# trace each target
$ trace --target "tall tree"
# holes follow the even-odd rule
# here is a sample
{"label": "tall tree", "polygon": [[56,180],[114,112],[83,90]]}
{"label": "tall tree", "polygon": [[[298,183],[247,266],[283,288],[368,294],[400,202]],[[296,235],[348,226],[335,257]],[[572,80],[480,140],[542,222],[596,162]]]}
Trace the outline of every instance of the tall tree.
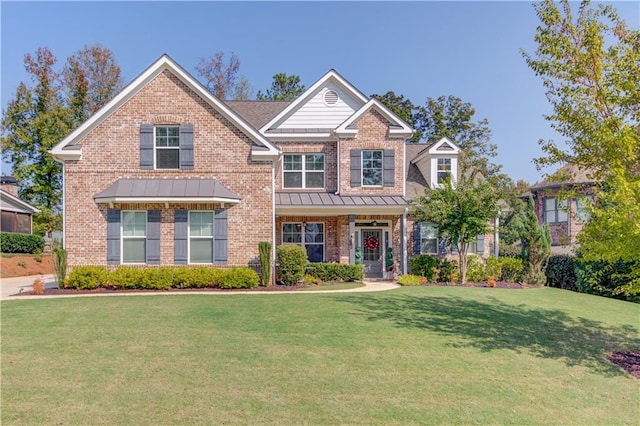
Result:
{"label": "tall tree", "polygon": [[488,232],[489,222],[497,213],[496,209],[497,195],[493,186],[484,179],[477,176],[477,171],[472,171],[463,165],[459,178],[456,182],[450,181],[442,188],[425,190],[424,195],[414,198],[411,202],[411,212],[417,221],[423,221],[430,222],[436,225],[440,234],[448,238],[457,249],[459,259],[458,263],[461,282],[466,283],[467,263],[467,255],[470,243],[476,240],[477,236]]}
{"label": "tall tree", "polygon": [[557,2],[546,0],[534,5],[540,23],[535,36],[537,48],[534,54],[522,52],[529,66],[542,80],[554,113],[545,117],[563,138],[563,145],[550,141],[539,141],[545,156],[535,160],[539,166],[544,166],[570,163],[591,171],[592,177],[603,183],[596,193],[598,201],[593,204],[592,220],[588,222],[579,237],[583,255],[590,260],[631,260],[640,258],[640,86],[640,30],[630,29],[612,6],[592,7],[588,1],[582,1],[575,12],[568,0]]}
{"label": "tall tree", "polygon": [[382,95],[372,94],[371,97],[378,100],[414,129],[414,133],[409,142],[416,143],[422,139],[422,129],[416,129],[416,121],[415,116],[418,110],[417,108],[410,99],[406,98],[402,95],[396,95],[393,91],[389,91]]}
{"label": "tall tree", "polygon": [[271,88],[266,90],[266,93],[262,93],[262,91],[258,91],[256,98],[258,100],[285,101],[291,101],[295,99],[305,91],[305,86],[300,81],[300,77],[296,75],[288,75],[285,73],[277,73],[273,77]]}
{"label": "tall tree", "polygon": [[27,54],[25,58],[25,67],[35,85],[31,88],[22,82],[18,87],[14,98],[10,101],[2,119],[2,134],[1,143],[3,151],[9,158],[12,163],[13,172],[19,183],[19,193],[21,197],[39,207],[52,210],[58,207],[61,199],[61,167],[48,152],[57,143],[69,132],[70,112],[63,104],[59,82],[59,74],[53,69],[57,60],[48,48],[38,48],[35,55]]}
{"label": "tall tree", "polygon": [[112,51],[98,44],[91,46],[85,46],[68,58],[62,74],[63,78],[63,83],[67,98],[67,106],[71,109],[74,121],[74,127],[83,122],[116,95],[123,88],[123,82],[121,76],[121,70]]}
{"label": "tall tree", "polygon": [[238,80],[234,87],[233,92],[233,97],[232,95],[233,100],[250,100],[253,89],[247,77],[241,76]]}
{"label": "tall tree", "polygon": [[543,225],[539,223],[535,210],[533,198],[530,197],[526,209],[524,220],[522,224],[520,235],[521,247],[521,256],[525,264],[524,277],[525,282],[532,284],[544,284],[546,281],[544,270],[547,261],[551,253],[551,240],[550,231],[548,225]]}
{"label": "tall tree", "polygon": [[240,67],[240,59],[232,52],[229,58],[226,62],[224,52],[217,51],[214,55],[207,58],[201,58],[195,68],[199,75],[206,80],[206,87],[218,98],[224,100],[232,95],[238,78],[238,74]]}

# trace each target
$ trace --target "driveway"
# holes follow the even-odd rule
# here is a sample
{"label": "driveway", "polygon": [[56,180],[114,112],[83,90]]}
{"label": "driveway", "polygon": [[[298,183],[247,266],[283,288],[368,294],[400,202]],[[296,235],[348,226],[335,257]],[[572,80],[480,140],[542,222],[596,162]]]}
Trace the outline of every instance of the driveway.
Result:
{"label": "driveway", "polygon": [[[22,290],[29,290],[35,279],[41,276],[39,275],[30,276],[6,278],[0,279],[0,300],[5,300],[11,296],[18,293]],[[56,288],[54,275],[44,275],[46,284],[46,288]]]}

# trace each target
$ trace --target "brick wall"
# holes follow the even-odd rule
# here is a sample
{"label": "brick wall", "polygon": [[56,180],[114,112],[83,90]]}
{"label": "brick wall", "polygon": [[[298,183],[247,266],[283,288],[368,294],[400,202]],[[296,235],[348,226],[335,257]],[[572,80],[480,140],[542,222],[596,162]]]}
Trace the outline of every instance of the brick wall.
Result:
{"label": "brick wall", "polygon": [[[106,264],[106,211],[109,206],[94,204],[93,195],[107,188],[119,178],[215,178],[224,186],[242,197],[240,204],[228,206],[228,264],[245,265],[258,255],[258,241],[271,241],[272,213],[271,162],[252,162],[250,158],[252,142],[231,123],[218,113],[170,73],[165,71],[143,88],[119,109],[109,116],[82,140],[82,160],[66,162],[64,173],[66,197],[65,240],[71,266],[86,264]],[[141,170],[139,166],[139,127],[142,123],[165,124],[194,124],[194,170]],[[185,205],[171,203],[167,209],[164,204],[125,206],[137,209],[156,208],[161,209],[161,264],[173,264],[173,211],[177,208],[210,209],[219,205]]]}

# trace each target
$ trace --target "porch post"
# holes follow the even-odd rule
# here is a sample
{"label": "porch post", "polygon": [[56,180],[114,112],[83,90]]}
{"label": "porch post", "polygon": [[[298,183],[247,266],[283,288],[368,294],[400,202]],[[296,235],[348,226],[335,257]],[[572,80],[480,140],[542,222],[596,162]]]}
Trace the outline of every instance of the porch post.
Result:
{"label": "porch post", "polygon": [[349,239],[348,237],[349,245],[349,264],[355,264],[355,240],[354,242],[355,234],[355,215],[350,213],[349,218]]}
{"label": "porch post", "polygon": [[401,231],[401,257],[400,261],[401,265],[401,274],[407,274],[407,239],[406,222],[407,216],[405,212],[401,216],[400,233]]}

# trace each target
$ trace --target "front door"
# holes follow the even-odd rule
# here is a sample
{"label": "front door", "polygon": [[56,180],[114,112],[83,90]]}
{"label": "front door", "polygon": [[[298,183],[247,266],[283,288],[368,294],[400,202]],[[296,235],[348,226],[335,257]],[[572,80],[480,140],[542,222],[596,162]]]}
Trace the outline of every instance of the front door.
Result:
{"label": "front door", "polygon": [[363,262],[365,270],[365,277],[370,278],[383,278],[383,251],[382,232],[378,229],[363,229],[361,233],[362,242]]}

